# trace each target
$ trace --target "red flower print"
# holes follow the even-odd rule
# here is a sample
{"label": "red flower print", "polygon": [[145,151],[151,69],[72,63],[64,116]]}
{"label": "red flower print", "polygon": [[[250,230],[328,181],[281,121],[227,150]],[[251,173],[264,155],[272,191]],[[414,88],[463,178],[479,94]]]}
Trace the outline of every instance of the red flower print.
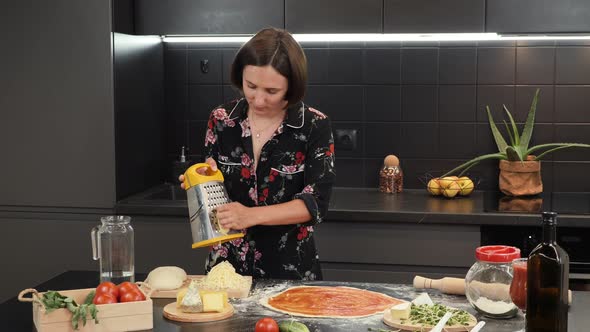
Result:
{"label": "red flower print", "polygon": [[259,198],[259,201],[262,202],[266,201],[266,200],[268,196],[269,190],[270,189],[266,188],[264,190],[263,188],[262,194]]}
{"label": "red flower print", "polygon": [[334,144],[330,144],[329,149],[329,151],[326,151],[326,155],[329,156],[333,155],[334,153]]}
{"label": "red flower print", "polygon": [[246,167],[242,167],[241,174],[242,177],[248,179],[249,179],[251,174],[250,175],[250,170]]}
{"label": "red flower print", "polygon": [[213,115],[215,119],[222,120],[223,120],[229,117],[228,116],[225,109],[221,108],[220,108],[213,110]]}
{"label": "red flower print", "polygon": [[298,169],[299,168],[295,165],[283,165],[282,167],[285,172],[289,173],[293,173],[297,171]]}
{"label": "red flower print", "polygon": [[299,228],[299,232],[297,236],[297,239],[300,241],[305,238],[306,238],[308,234],[308,228],[303,226]]}
{"label": "red flower print", "polygon": [[251,131],[248,118],[246,118],[246,119],[240,122],[241,130],[242,128],[242,133],[241,137],[250,137],[251,135]]}
{"label": "red flower print", "polygon": [[243,153],[241,157],[241,161],[242,165],[249,167],[250,166],[252,162],[251,159],[248,154],[244,153]]}
{"label": "red flower print", "polygon": [[213,144],[216,142],[216,138],[215,135],[211,129],[207,129],[205,141],[205,146],[208,146],[210,143]]}
{"label": "red flower print", "polygon": [[235,126],[235,122],[232,120],[228,118],[224,120],[224,124],[229,127],[233,127]]}
{"label": "red flower print", "polygon": [[300,152],[297,152],[295,156],[296,158],[296,164],[300,164],[305,160],[305,156],[304,153]]}
{"label": "red flower print", "polygon": [[271,170],[269,176],[269,182],[274,182],[275,179],[279,174],[276,170],[272,169]]}
{"label": "red flower print", "polygon": [[242,244],[243,240],[244,239],[241,238],[237,239],[230,241],[234,246],[238,247]]}
{"label": "red flower print", "polygon": [[314,191],[312,186],[311,185],[307,185],[302,191],[302,193],[313,193]]}

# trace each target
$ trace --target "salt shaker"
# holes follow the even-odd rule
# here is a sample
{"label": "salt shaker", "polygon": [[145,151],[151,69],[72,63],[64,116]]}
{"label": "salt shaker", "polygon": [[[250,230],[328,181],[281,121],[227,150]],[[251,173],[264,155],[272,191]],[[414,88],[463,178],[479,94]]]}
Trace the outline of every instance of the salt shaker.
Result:
{"label": "salt shaker", "polygon": [[403,188],[403,173],[401,168],[399,164],[399,159],[394,155],[389,155],[385,157],[383,165],[379,173],[379,191],[386,193],[398,193],[402,192]]}

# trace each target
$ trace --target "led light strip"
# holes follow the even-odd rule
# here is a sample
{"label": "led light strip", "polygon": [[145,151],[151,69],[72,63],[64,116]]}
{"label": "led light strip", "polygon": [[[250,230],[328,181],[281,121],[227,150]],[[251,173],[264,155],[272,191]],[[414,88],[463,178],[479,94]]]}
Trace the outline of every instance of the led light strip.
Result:
{"label": "led light strip", "polygon": [[[440,33],[436,34],[293,34],[294,38],[300,42],[380,42],[403,41],[473,41],[506,40],[590,40],[590,35],[500,35],[496,33]],[[244,43],[250,39],[253,35],[172,35],[170,36],[163,36],[163,41],[169,43]]]}

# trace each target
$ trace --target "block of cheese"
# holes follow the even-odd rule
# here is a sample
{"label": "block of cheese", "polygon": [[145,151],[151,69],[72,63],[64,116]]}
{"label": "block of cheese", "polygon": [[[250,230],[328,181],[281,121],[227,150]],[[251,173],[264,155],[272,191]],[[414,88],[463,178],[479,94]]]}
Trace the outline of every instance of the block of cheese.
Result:
{"label": "block of cheese", "polygon": [[177,306],[182,312],[193,313],[203,312],[203,303],[199,291],[197,287],[196,281],[192,281],[188,288],[184,288],[180,290],[177,294]]}
{"label": "block of cheese", "polygon": [[393,319],[401,319],[399,320],[409,319],[411,310],[411,303],[409,302],[404,302],[406,303],[401,303],[396,305],[391,308],[390,307],[390,312]]}
{"label": "block of cheese", "polygon": [[201,292],[201,297],[203,304],[203,312],[222,312],[228,303],[228,299],[227,292],[223,291],[212,291],[206,290]]}

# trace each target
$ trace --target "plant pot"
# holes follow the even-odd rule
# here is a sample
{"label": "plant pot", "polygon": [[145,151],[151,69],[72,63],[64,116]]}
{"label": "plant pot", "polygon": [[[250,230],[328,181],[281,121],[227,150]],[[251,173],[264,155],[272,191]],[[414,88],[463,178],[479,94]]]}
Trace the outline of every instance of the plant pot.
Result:
{"label": "plant pot", "polygon": [[533,156],[528,156],[526,161],[514,161],[500,160],[499,166],[500,170],[499,179],[499,189],[505,194],[511,196],[520,196],[535,195],[541,193],[543,190],[541,175],[541,166],[540,161],[535,161]]}
{"label": "plant pot", "polygon": [[498,210],[504,212],[518,212],[541,213],[542,211],[543,199],[539,196],[524,197],[504,196],[499,201]]}

